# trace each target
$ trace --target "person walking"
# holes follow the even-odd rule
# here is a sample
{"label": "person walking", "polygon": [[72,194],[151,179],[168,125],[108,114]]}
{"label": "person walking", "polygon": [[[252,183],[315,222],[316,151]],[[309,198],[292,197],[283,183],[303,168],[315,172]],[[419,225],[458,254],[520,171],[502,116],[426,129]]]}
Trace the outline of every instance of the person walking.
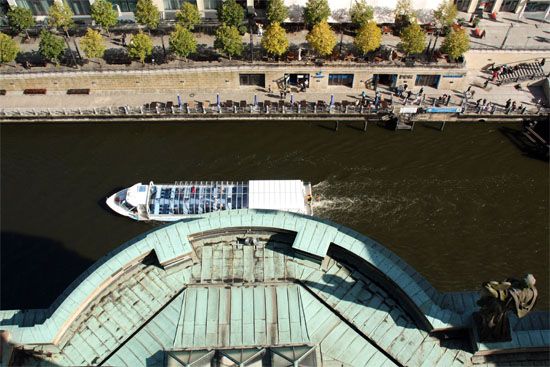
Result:
{"label": "person walking", "polygon": [[545,64],[545,58],[542,58],[541,63],[540,61],[540,65],[542,68]]}
{"label": "person walking", "polygon": [[451,97],[450,93],[446,98],[445,102],[445,106],[448,106],[450,102],[451,98]]}
{"label": "person walking", "polygon": [[483,87],[485,90],[488,85],[489,81],[488,79],[484,82]]}
{"label": "person walking", "polygon": [[424,88],[422,86],[421,89],[419,91],[418,95],[421,96],[422,96],[423,92],[424,92]]}
{"label": "person walking", "polygon": [[509,99],[506,101],[505,108],[506,109],[508,109],[510,106],[512,102],[511,99]]}

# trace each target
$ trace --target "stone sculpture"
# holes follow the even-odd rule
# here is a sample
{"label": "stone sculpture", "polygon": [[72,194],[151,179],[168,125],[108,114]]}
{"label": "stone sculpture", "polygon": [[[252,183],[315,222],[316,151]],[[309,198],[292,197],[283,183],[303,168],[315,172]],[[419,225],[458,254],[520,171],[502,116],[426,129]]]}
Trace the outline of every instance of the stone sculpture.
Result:
{"label": "stone sculpture", "polygon": [[538,294],[537,290],[535,287],[536,280],[532,274],[527,274],[524,279],[520,280],[512,278],[507,279],[501,282],[492,281],[484,283],[482,286],[481,296],[477,303],[480,307],[480,312],[474,315],[478,328],[480,341],[485,342],[494,342],[507,341],[511,340],[510,328],[507,313],[509,311],[514,311],[517,317],[521,318],[528,314],[535,304]]}

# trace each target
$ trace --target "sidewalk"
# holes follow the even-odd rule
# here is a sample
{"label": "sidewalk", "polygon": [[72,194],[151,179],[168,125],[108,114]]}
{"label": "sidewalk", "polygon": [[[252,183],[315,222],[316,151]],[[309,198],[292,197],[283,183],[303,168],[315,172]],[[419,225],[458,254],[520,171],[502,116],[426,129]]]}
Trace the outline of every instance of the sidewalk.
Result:
{"label": "sidewalk", "polygon": [[[63,94],[51,95],[16,95],[10,94],[0,97],[2,108],[50,108],[54,109],[71,108],[83,108],[117,106],[139,106],[152,102],[165,102],[170,101],[177,103],[177,92],[155,93],[139,93],[124,91],[113,91],[108,93],[85,95],[67,95]],[[486,89],[474,86],[470,89],[474,94],[470,102],[485,98],[489,102],[504,105],[508,99],[515,101],[518,106],[522,104],[530,107],[534,106],[539,98],[544,101],[544,96],[541,88],[516,90],[513,86],[509,85],[498,87],[490,84]],[[305,100],[310,101],[324,100],[328,103],[333,94],[335,101],[349,100],[348,101],[360,100],[360,92],[344,87],[331,87],[331,91],[321,92],[300,92],[293,95],[295,101]],[[268,94],[266,89],[258,87],[254,89],[220,92],[220,100],[224,101],[230,99],[234,101],[244,100],[251,104],[255,94],[259,101],[271,100],[276,102],[280,99],[277,90],[273,90],[273,94]],[[451,105],[458,105],[462,103],[463,91],[453,90],[439,90],[424,86],[424,92],[426,100],[446,94],[451,96]],[[183,90],[179,93],[183,102],[193,101],[200,102],[207,100],[215,103],[217,97],[215,93],[205,93],[197,91]],[[384,98],[389,100],[390,92],[386,89],[380,88]],[[374,90],[365,90],[368,97],[374,98]],[[399,97],[393,96],[394,105],[401,105]],[[420,87],[412,87],[413,96],[419,91]],[[485,79],[471,81],[481,85]],[[288,94],[285,101],[290,101],[290,94]]]}

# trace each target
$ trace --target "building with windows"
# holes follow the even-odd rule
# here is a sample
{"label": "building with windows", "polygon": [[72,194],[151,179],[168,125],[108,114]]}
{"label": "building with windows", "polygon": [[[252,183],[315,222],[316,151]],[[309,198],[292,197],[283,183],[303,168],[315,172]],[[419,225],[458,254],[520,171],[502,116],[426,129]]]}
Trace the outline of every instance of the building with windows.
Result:
{"label": "building with windows", "polygon": [[[456,4],[460,11],[472,13],[479,9],[486,12],[541,13],[547,16],[550,9],[550,0],[457,0]],[[197,5],[198,9],[206,20],[216,18],[216,9],[222,0],[152,0],[159,9],[164,19],[174,19],[175,13],[181,6],[183,2],[189,2]],[[39,18],[47,15],[49,6],[55,1],[62,0],[0,0],[3,7],[10,6],[19,6],[31,9],[34,15]],[[398,0],[381,1],[377,0],[368,1],[375,9],[375,16],[378,22],[393,22],[391,12]],[[418,10],[421,21],[429,22],[431,13],[438,5],[441,0],[412,0],[413,7]],[[119,12],[120,19],[133,19],[133,14],[138,0],[110,0]],[[250,13],[255,13],[259,19],[263,18],[267,5],[267,0],[237,0],[237,2]],[[76,17],[90,17],[90,6],[95,0],[66,0]],[[285,0],[285,4],[290,8],[288,22],[301,22],[301,12],[308,0]],[[352,1],[329,0],[329,4],[332,10],[349,9]],[[338,22],[330,17],[329,21]]]}
{"label": "building with windows", "polygon": [[439,293],[420,274],[381,244],[348,228],[322,219],[286,212],[262,210],[235,210],[216,212],[156,229],[124,244],[101,259],[83,274],[47,309],[0,311],[0,361],[3,366],[87,366],[229,367],[248,366],[263,367],[306,366],[310,367],[409,366],[546,366],[550,339],[547,311],[533,312],[521,319],[510,314],[510,342],[481,342],[471,314],[477,310],[478,292]]}

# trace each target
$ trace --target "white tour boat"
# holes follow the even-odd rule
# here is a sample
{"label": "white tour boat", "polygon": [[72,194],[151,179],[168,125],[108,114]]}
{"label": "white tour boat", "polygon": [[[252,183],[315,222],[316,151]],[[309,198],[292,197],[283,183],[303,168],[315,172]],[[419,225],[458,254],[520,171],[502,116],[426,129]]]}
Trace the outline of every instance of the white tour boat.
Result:
{"label": "white tour boat", "polygon": [[205,181],[177,182],[173,184],[156,184],[151,182],[147,185],[139,183],[122,190],[107,198],[107,205],[117,213],[141,221],[155,220],[160,221],[174,221],[220,210],[247,209],[272,209],[312,215],[312,199],[311,184],[298,180],[252,180],[245,182],[213,181]]}

